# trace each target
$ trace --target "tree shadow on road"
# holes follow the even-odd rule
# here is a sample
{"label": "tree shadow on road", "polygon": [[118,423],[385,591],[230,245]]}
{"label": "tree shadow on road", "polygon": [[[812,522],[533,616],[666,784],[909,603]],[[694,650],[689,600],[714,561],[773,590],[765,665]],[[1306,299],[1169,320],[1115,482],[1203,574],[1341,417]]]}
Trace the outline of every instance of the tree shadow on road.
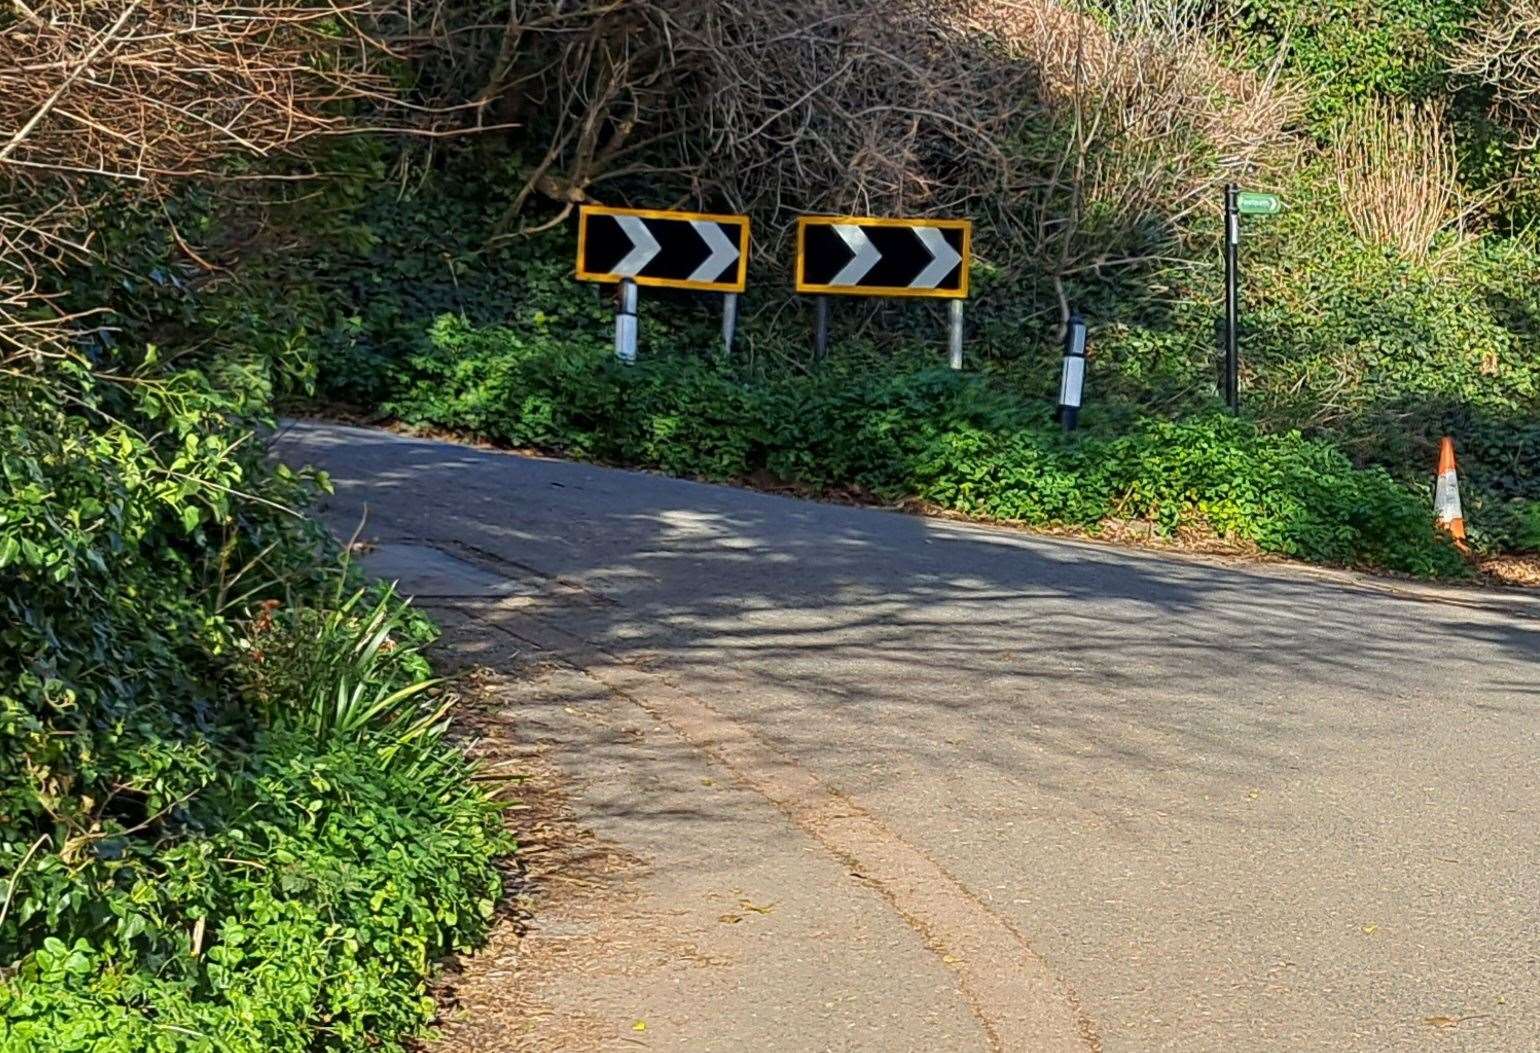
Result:
{"label": "tree shadow on road", "polygon": [[1140,553],[619,471],[350,430],[306,434],[303,454],[342,478],[324,513],[345,534],[370,510],[365,535],[382,543],[437,549],[488,574],[525,583],[539,614],[622,659],[647,664],[858,798],[908,792],[935,797],[937,808],[998,818],[1045,794],[1112,831],[1143,829],[1155,815],[1230,824],[1267,822],[1235,806],[1247,793],[1400,750],[1437,724],[1454,736],[1484,720],[1518,733],[1535,712],[1540,621],[1463,606],[1409,600],[1288,568],[1238,567]]}

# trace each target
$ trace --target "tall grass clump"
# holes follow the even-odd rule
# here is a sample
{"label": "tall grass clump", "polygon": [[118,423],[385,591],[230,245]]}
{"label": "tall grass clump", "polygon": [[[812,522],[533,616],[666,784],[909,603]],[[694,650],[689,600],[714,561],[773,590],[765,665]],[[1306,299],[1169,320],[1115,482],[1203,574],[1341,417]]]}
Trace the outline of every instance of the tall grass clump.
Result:
{"label": "tall grass clump", "polygon": [[1339,122],[1335,133],[1334,156],[1340,198],[1353,229],[1367,244],[1391,246],[1413,262],[1425,262],[1439,234],[1459,218],[1458,156],[1440,104],[1412,105],[1388,101],[1373,101],[1353,110]]}

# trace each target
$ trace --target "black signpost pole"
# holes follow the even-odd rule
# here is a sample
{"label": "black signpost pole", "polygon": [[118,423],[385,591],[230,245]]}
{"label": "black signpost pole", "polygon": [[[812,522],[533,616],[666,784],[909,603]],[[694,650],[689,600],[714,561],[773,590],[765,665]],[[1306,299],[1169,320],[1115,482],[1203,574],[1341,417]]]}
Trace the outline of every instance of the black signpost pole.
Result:
{"label": "black signpost pole", "polygon": [[1238,280],[1239,211],[1238,202],[1238,187],[1232,183],[1225,187],[1225,280],[1226,286],[1225,357],[1224,392],[1226,402],[1232,413],[1238,412]]}

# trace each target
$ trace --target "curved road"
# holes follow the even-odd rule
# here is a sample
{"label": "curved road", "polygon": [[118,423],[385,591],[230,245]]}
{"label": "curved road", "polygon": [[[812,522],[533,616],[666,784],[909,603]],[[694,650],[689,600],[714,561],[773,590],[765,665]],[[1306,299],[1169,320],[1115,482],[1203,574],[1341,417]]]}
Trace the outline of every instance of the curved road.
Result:
{"label": "curved road", "polygon": [[[656,861],[649,896],[691,925],[718,865],[783,906],[698,931],[736,980],[714,988],[711,969],[672,974],[649,1029],[616,1037],[658,1048],[1540,1050],[1540,606],[1521,595],[1422,591],[1298,568],[1175,558],[319,424],[298,424],[281,438],[281,456],[326,467],[337,485],[325,514],[346,535],[367,507],[373,567],[475,626],[501,622],[523,650],[544,650],[636,713],[594,709],[655,752],[620,755],[579,724],[551,733],[579,789],[580,818]],[[719,782],[736,794],[730,808],[703,801]],[[605,998],[626,999],[627,984],[610,979]],[[669,853],[695,853],[695,876]]]}

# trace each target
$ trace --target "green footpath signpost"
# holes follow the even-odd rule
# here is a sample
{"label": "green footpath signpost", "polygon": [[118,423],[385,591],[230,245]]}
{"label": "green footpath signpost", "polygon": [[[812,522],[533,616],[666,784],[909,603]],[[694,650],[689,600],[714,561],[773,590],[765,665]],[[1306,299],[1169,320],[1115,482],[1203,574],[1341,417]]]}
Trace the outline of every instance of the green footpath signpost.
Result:
{"label": "green footpath signpost", "polygon": [[1238,343],[1238,252],[1241,215],[1275,215],[1282,210],[1281,198],[1274,194],[1240,191],[1233,182],[1225,188],[1226,243],[1225,247],[1226,287],[1225,369],[1224,388],[1226,402],[1232,412],[1238,411],[1238,372],[1239,366]]}
{"label": "green footpath signpost", "polygon": [[1275,215],[1282,211],[1282,204],[1280,198],[1274,194],[1251,192],[1239,192],[1236,196],[1236,203],[1239,213],[1243,215]]}

